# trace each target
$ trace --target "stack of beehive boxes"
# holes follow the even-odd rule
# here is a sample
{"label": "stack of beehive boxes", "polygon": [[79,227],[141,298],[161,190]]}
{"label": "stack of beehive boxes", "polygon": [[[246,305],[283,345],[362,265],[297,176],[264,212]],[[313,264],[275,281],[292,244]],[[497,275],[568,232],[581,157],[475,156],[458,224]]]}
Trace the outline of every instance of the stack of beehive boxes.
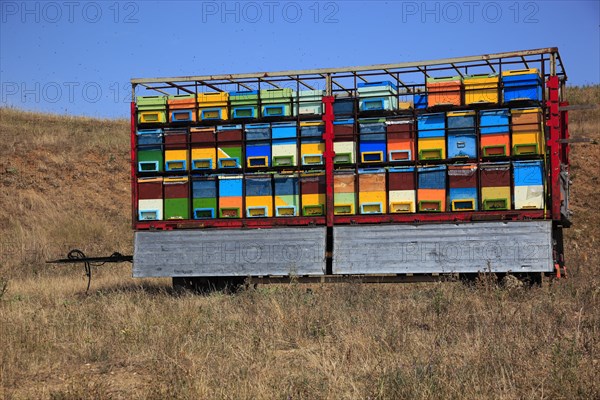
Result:
{"label": "stack of beehive boxes", "polygon": [[294,91],[290,89],[200,93],[196,95],[142,96],[137,98],[136,166],[137,170],[138,221],[205,219],[269,218],[274,217],[322,216],[325,210],[324,139],[323,104],[322,99],[324,92],[320,90]]}
{"label": "stack of beehive boxes", "polygon": [[[424,91],[415,94],[412,106],[402,101],[396,86],[390,82],[361,83],[352,93],[336,96],[333,106],[334,118],[332,137],[334,153],[333,202],[335,215],[361,215],[432,212],[501,211],[506,210],[543,209],[545,196],[545,161],[544,110],[542,106],[542,80],[537,70],[506,71],[501,75],[481,75],[427,79]],[[137,98],[136,165],[139,221],[203,219],[319,217],[326,213],[325,134],[323,90],[270,89],[163,96],[142,96]]]}

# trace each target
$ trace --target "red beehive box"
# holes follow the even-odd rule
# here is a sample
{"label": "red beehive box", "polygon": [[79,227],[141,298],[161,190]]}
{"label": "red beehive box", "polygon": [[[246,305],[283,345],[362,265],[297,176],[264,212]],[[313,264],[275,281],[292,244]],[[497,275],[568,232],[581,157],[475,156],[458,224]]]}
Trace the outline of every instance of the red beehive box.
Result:
{"label": "red beehive box", "polygon": [[190,129],[191,141],[192,144],[197,144],[214,145],[216,141],[216,131],[214,127],[194,127]]}
{"label": "red beehive box", "polygon": [[164,138],[165,150],[182,150],[187,148],[188,134],[187,129],[165,129]]}

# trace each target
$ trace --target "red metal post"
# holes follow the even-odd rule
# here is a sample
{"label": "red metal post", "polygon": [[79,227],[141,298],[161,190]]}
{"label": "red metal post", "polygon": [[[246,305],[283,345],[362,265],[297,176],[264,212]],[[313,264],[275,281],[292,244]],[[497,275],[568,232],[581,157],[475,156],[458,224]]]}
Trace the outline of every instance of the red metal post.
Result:
{"label": "red metal post", "polygon": [[548,172],[548,185],[550,186],[551,202],[551,216],[554,221],[561,221],[561,199],[560,182],[561,160],[561,116],[559,108],[559,80],[558,76],[550,76],[547,81],[548,95],[547,107],[548,109],[548,118],[546,122],[549,130],[549,137],[547,142],[547,146],[550,150],[550,156]]}
{"label": "red metal post", "polygon": [[136,104],[132,100],[130,107],[130,116],[131,120],[130,125],[130,141],[131,147],[130,151],[131,169],[131,182],[132,204],[132,225],[133,229],[136,229],[137,213],[137,209],[138,197],[136,180],[137,170],[137,163],[136,140]]}
{"label": "red metal post", "polygon": [[[565,110],[561,112],[561,139],[568,141],[570,137],[568,127],[569,121],[568,116],[568,112],[569,111]],[[570,146],[568,142],[563,144],[561,154],[561,161],[565,167],[569,170],[570,161],[569,157],[570,153]],[[560,103],[560,107],[567,107],[570,103],[567,101]]]}
{"label": "red metal post", "polygon": [[333,142],[334,133],[333,132],[333,123],[334,119],[333,108],[334,96],[323,96],[323,102],[325,107],[325,111],[323,115],[323,120],[325,123],[325,131],[324,135],[325,145],[324,159],[325,163],[326,183],[326,219],[328,227],[332,227],[334,220],[334,204],[333,181],[334,155],[335,157]]}

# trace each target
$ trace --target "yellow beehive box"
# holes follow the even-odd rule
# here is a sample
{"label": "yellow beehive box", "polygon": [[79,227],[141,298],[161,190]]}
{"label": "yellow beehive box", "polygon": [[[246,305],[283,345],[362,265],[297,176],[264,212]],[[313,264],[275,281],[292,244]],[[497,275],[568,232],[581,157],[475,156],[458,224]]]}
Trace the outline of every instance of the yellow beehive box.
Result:
{"label": "yellow beehive box", "polygon": [[188,169],[188,150],[165,150],[165,167],[166,171],[184,171]]}
{"label": "yellow beehive box", "polygon": [[225,92],[207,92],[205,93],[199,93],[197,97],[199,109],[198,118],[200,121],[205,120],[227,120],[229,116],[228,109],[228,105],[229,93]]}
{"label": "yellow beehive box", "polygon": [[301,155],[302,165],[318,165],[323,164],[323,154],[325,150],[325,143],[321,142],[316,143],[301,143]]}
{"label": "yellow beehive box", "polygon": [[192,170],[215,169],[217,164],[216,163],[216,148],[192,148],[191,153],[191,166]]}
{"label": "yellow beehive box", "polygon": [[359,192],[358,199],[359,197],[359,209],[361,214],[379,214],[387,212],[386,201],[386,191],[375,191],[373,192]]}
{"label": "yellow beehive box", "polygon": [[323,194],[302,194],[301,198],[302,202],[302,212],[304,216],[319,216],[324,215],[325,211],[326,196],[323,192]]}
{"label": "yellow beehive box", "polygon": [[531,132],[513,132],[512,137],[513,150],[513,154],[518,155],[525,155],[542,154],[545,152],[545,148],[544,143],[541,132],[537,131]]}
{"label": "yellow beehive box", "polygon": [[300,195],[284,195],[282,196],[275,196],[275,202],[276,212],[277,216],[298,216],[299,199]]}
{"label": "yellow beehive box", "polygon": [[250,218],[251,217],[273,217],[273,212],[272,207],[273,197],[271,196],[246,196],[246,216]]}
{"label": "yellow beehive box", "polygon": [[482,75],[472,75],[464,78],[465,100],[466,105],[478,103],[498,103],[499,101],[498,91],[499,83],[499,76],[494,74],[491,75],[487,74]]}
{"label": "yellow beehive box", "polygon": [[138,111],[138,123],[142,124],[143,123],[166,123],[166,112],[157,110],[150,110],[148,111]]}
{"label": "yellow beehive box", "polygon": [[432,137],[428,138],[418,138],[419,160],[429,160],[446,159],[446,141],[444,137]]}
{"label": "yellow beehive box", "polygon": [[482,210],[507,210],[511,208],[511,190],[509,186],[500,186],[496,187],[481,187],[482,201]]}
{"label": "yellow beehive box", "polygon": [[416,190],[390,190],[388,196],[389,207],[390,213],[414,213],[416,209]]}
{"label": "yellow beehive box", "polygon": [[202,105],[199,109],[198,118],[200,121],[209,120],[228,120],[228,107],[202,107]]}
{"label": "yellow beehive box", "polygon": [[229,93],[227,92],[208,92],[204,93],[199,93],[197,96],[197,100],[200,107],[213,107],[226,106],[228,105]]}

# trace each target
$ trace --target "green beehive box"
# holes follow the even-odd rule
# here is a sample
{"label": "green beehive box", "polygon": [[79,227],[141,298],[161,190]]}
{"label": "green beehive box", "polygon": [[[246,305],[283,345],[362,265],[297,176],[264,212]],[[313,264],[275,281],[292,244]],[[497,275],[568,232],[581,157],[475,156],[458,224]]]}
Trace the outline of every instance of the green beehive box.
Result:
{"label": "green beehive box", "polygon": [[194,209],[199,208],[211,208],[216,210],[217,206],[217,199],[215,198],[194,198],[193,201],[193,207]]}
{"label": "green beehive box", "polygon": [[461,81],[462,83],[463,78],[459,75],[460,76],[442,77],[428,77],[427,79],[427,83],[439,83],[444,82]]}
{"label": "green beehive box", "polygon": [[292,89],[288,88],[284,88],[282,89],[274,89],[260,90],[260,99],[263,104],[272,104],[285,103],[290,101],[292,97]]}
{"label": "green beehive box", "polygon": [[153,110],[166,109],[167,100],[167,96],[136,96],[136,103],[138,110]]}
{"label": "green beehive box", "polygon": [[302,90],[298,92],[293,91],[293,96],[295,99],[298,98],[301,100],[310,101],[322,101],[322,97],[326,94],[324,90]]}
{"label": "green beehive box", "polygon": [[[161,149],[153,149],[149,150],[138,150],[137,155],[138,169],[140,172],[163,171],[163,163],[164,165],[163,153]],[[152,166],[155,162],[157,164],[154,169]]]}
{"label": "green beehive box", "polygon": [[166,220],[173,219],[189,219],[189,204],[187,198],[174,198],[170,199],[164,199],[164,217]]}
{"label": "green beehive box", "polygon": [[305,90],[297,92],[295,90],[293,93],[294,107],[294,115],[308,115],[312,114],[315,115],[319,115],[323,114],[323,106],[322,99],[326,92],[322,90]]}
{"label": "green beehive box", "polygon": [[[169,95],[167,98],[167,102],[170,101],[174,101],[178,100],[183,101],[188,101],[194,103],[195,101],[196,96],[193,94],[184,94],[182,95]],[[162,97],[160,96],[155,96],[158,97]],[[140,98],[139,96],[138,99]]]}
{"label": "green beehive box", "polygon": [[219,145],[217,152],[217,158],[218,168],[241,168],[242,152],[242,146]]}
{"label": "green beehive box", "polygon": [[235,93],[231,91],[229,99],[232,106],[237,105],[254,105],[258,103],[259,96],[258,92],[255,93],[251,92],[234,92],[241,94],[232,94]]}
{"label": "green beehive box", "polygon": [[193,214],[194,219],[205,218],[215,218],[217,215],[217,198],[193,198],[192,203]]}

